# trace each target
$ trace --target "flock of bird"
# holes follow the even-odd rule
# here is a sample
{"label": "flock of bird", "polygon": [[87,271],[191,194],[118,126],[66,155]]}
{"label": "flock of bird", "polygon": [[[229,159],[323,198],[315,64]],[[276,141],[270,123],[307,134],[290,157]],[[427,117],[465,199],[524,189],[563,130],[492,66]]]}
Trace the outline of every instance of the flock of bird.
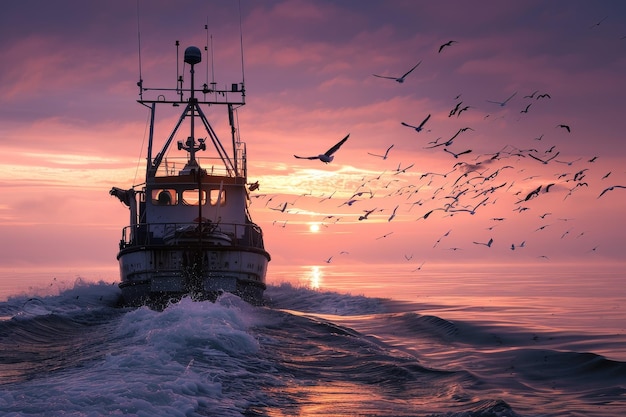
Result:
{"label": "flock of bird", "polygon": [[[476,153],[468,148],[455,149],[474,128],[467,126],[459,129],[447,139],[424,140],[421,147],[424,153],[441,151],[449,154],[454,162],[446,172],[420,172],[410,171],[415,164],[399,165],[394,169],[386,169],[377,175],[362,178],[353,190],[340,190],[340,194],[350,196],[339,202],[334,190],[330,195],[323,194],[316,196],[314,192],[303,194],[294,201],[276,203],[273,196],[261,194],[252,196],[266,199],[265,207],[287,214],[298,214],[296,203],[300,197],[318,198],[319,203],[329,204],[325,214],[320,214],[319,223],[325,227],[344,221],[365,222],[376,216],[379,222],[389,223],[402,216],[413,221],[426,221],[433,216],[447,217],[472,216],[490,206],[503,206],[504,195],[509,197],[511,215],[524,213],[533,209],[533,201],[548,193],[564,195],[563,202],[579,191],[590,187],[591,166],[599,156],[580,157],[572,161],[558,159],[562,152],[555,144],[540,152],[539,146],[525,149],[509,144],[489,152]],[[488,235],[499,224],[506,220],[515,222],[515,218],[491,216],[486,220],[484,240],[470,240],[468,244],[490,249],[498,245],[497,238]],[[524,170],[515,167],[523,160],[527,167],[532,160],[538,170],[558,164],[576,168],[569,172],[560,172],[545,181],[545,175],[525,175]],[[318,160],[325,164],[331,163],[349,138],[349,133],[325,152],[311,156],[293,156],[299,159]],[[526,101],[519,112],[522,116],[541,100],[551,100],[551,94],[537,90],[521,98]],[[453,107],[443,115],[437,115],[440,121],[444,116],[457,118],[476,107],[462,102],[459,94]],[[427,114],[417,123],[400,122],[401,126],[409,128],[422,137],[431,123],[432,114]],[[421,60],[400,77],[372,74],[376,78],[389,79],[402,84],[421,65]],[[496,109],[510,106],[518,92],[512,92],[503,100],[484,100]],[[395,144],[384,144],[380,153],[366,152],[371,156],[386,161],[392,152]],[[506,241],[500,245],[512,251],[526,249],[529,239],[520,239],[521,243]],[[597,198],[617,189],[626,189],[626,185],[602,186]],[[456,47],[462,42],[451,40],[438,46],[438,54],[449,48]],[[337,215],[337,207],[347,207],[354,210],[353,206],[361,209],[355,214]],[[550,223],[537,223],[528,233],[540,233],[549,228]],[[555,128],[571,134],[572,130],[568,124],[556,123]],[[536,214],[536,219],[541,222],[553,215],[550,211]],[[436,240],[432,248],[437,248],[441,241],[451,235],[451,229]],[[392,236],[394,230],[373,238],[379,240]],[[414,258],[414,253],[404,253],[404,258],[408,263]],[[533,139],[539,145],[543,145],[544,134]],[[289,219],[273,222],[285,228]],[[394,203],[385,208],[392,199],[403,199],[402,204]],[[574,229],[568,226],[568,230],[560,235],[562,240]],[[425,261],[421,259],[414,271],[420,271]],[[612,172],[607,172],[597,180],[605,181]],[[554,220],[564,224],[573,219],[561,218]],[[421,207],[423,214],[415,216],[416,207]],[[586,231],[577,231],[577,238],[582,238]],[[333,255],[326,257],[325,263],[331,263]],[[450,247],[446,250],[457,251],[462,247]],[[549,255],[541,254],[538,258],[549,259]],[[595,252],[599,245],[595,245],[588,251]],[[328,202],[337,201],[334,207]]]}

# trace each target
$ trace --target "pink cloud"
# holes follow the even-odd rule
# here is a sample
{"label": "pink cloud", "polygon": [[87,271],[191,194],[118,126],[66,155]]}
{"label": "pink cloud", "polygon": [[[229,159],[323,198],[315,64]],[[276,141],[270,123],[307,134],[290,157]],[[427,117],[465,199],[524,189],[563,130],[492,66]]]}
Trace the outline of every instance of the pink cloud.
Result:
{"label": "pink cloud", "polygon": [[[244,3],[244,51],[248,105],[239,111],[240,132],[248,147],[250,177],[260,179],[263,198],[253,199],[252,212],[264,229],[275,263],[314,263],[329,257],[327,250],[349,250],[346,262],[399,261],[408,252],[439,262],[502,261],[533,261],[544,253],[568,259],[595,259],[589,250],[599,244],[604,256],[618,258],[623,238],[618,220],[624,206],[623,194],[597,195],[606,186],[625,182],[622,101],[626,89],[621,45],[610,46],[600,32],[586,38],[586,21],[573,10],[556,13],[552,6],[492,3],[490,10],[480,12],[452,3],[421,4],[411,3],[349,5],[300,2]],[[81,247],[79,255],[96,263],[112,262],[121,228],[127,221],[128,211],[106,193],[112,185],[126,187],[139,181],[144,166],[147,111],[137,103],[138,60],[134,15],[124,19],[121,32],[109,38],[112,10],[98,18],[85,14],[84,34],[36,31],[5,46],[0,71],[0,147],[10,158],[3,169],[2,191],[11,196],[0,208],[3,230],[17,242],[5,260],[32,260],[24,247],[46,252],[45,260],[71,262],[73,256],[52,245],[56,238],[69,242],[88,241],[92,249]],[[175,85],[174,41],[205,46],[204,17],[173,9],[168,3],[157,3],[153,11],[143,10],[143,75],[146,86]],[[215,34],[216,77],[220,84],[241,80],[237,10],[228,4],[209,16],[231,17],[230,27],[211,18],[211,32]],[[452,184],[464,172],[475,171],[484,177],[509,164],[513,166],[485,185],[474,179],[459,208],[481,201],[482,188],[507,183],[473,214],[436,210],[461,190]],[[478,165],[503,149],[536,149],[539,156],[555,144],[561,160],[578,162],[571,165],[552,163],[545,166],[529,157],[511,157]],[[421,177],[426,172],[448,173],[458,160],[441,149],[424,149],[432,141],[449,139],[459,128],[474,128],[456,140],[452,151],[472,150],[453,174]],[[348,132],[351,137],[330,166],[294,160],[293,153],[323,151]],[[350,207],[340,207],[363,183],[385,173],[380,181],[367,183],[377,196]],[[557,181],[558,175],[589,166],[589,188],[581,186],[570,194],[573,182]],[[576,221],[571,226],[558,219],[546,234],[533,231],[542,224],[537,215],[548,211]],[[528,201],[528,211],[515,212],[520,197],[550,182],[557,182],[550,191]],[[402,84],[373,77],[373,73],[400,74],[421,59],[423,64]],[[279,214],[264,205],[273,196],[272,203],[297,201],[288,213]],[[177,114],[158,114],[167,120],[159,124],[158,139],[166,137]],[[426,130],[418,133],[399,124],[421,120],[432,113]],[[553,94],[549,101],[523,99],[535,90]],[[462,116],[447,115],[459,100],[470,107]],[[516,90],[518,94],[503,108],[485,101],[503,99]],[[442,247],[432,248],[435,241],[450,228],[454,232]],[[395,145],[386,161],[367,154],[383,152],[391,144]],[[364,209],[382,209],[366,221],[358,220]],[[439,55],[437,47],[451,38],[459,41]],[[316,236],[307,229],[310,221],[325,224]],[[492,251],[471,242],[494,238]],[[562,122],[573,125],[569,135],[555,127]],[[405,175],[394,175],[394,169],[415,164]],[[388,223],[390,211],[398,205],[398,215]],[[525,250],[509,249],[525,240]],[[492,222],[492,217],[507,217],[503,223]],[[35,228],[46,235],[38,243]],[[519,112],[532,101],[528,115]],[[429,219],[416,219],[434,209]],[[392,231],[386,239],[375,239]]]}

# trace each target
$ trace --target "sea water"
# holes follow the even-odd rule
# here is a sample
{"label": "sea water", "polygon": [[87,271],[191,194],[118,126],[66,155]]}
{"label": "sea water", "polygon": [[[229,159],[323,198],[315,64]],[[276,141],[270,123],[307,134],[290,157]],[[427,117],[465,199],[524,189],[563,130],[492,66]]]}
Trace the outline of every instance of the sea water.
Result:
{"label": "sea water", "polygon": [[117,307],[119,291],[112,281],[47,279],[14,292],[4,284],[0,300],[0,416],[19,416],[617,416],[626,412],[626,296],[621,269],[598,266],[511,268],[442,265],[416,270],[393,265],[367,266],[310,265],[271,270],[265,306],[252,306],[227,293],[214,303],[183,300],[162,310]]}

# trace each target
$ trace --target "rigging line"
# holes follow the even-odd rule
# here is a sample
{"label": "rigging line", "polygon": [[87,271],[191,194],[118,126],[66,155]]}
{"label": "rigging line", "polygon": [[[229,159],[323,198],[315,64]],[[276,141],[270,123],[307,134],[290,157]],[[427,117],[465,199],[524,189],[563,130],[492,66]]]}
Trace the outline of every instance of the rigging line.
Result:
{"label": "rigging line", "polygon": [[238,108],[233,108],[234,120],[236,135],[236,142],[239,146],[241,143],[240,131],[239,127]]}
{"label": "rigging line", "polygon": [[136,171],[132,183],[134,184],[132,188],[133,188],[139,184],[134,183],[137,179],[140,164],[141,158],[143,151],[146,138],[146,136],[150,122],[150,118],[151,114],[148,110],[148,115],[145,127],[139,154],[137,161]]}
{"label": "rigging line", "polygon": [[212,85],[215,85],[215,79],[214,60],[214,51],[213,42],[213,38],[212,34],[210,39],[211,43],[211,71],[212,81]]}

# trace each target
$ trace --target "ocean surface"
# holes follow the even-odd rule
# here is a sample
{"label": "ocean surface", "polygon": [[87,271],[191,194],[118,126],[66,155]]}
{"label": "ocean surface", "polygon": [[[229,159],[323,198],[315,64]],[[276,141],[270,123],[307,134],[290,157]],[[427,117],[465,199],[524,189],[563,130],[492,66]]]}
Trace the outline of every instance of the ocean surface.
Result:
{"label": "ocean surface", "polygon": [[54,277],[25,280],[18,272],[3,271],[0,291],[0,416],[275,416],[618,416],[626,414],[626,293],[623,268],[596,266],[425,266],[418,270],[388,265],[312,266],[271,269],[265,306],[252,306],[227,293],[214,303],[183,300],[158,312],[147,308],[121,308],[116,305],[119,293],[113,277],[99,281],[87,276],[69,280]]}

